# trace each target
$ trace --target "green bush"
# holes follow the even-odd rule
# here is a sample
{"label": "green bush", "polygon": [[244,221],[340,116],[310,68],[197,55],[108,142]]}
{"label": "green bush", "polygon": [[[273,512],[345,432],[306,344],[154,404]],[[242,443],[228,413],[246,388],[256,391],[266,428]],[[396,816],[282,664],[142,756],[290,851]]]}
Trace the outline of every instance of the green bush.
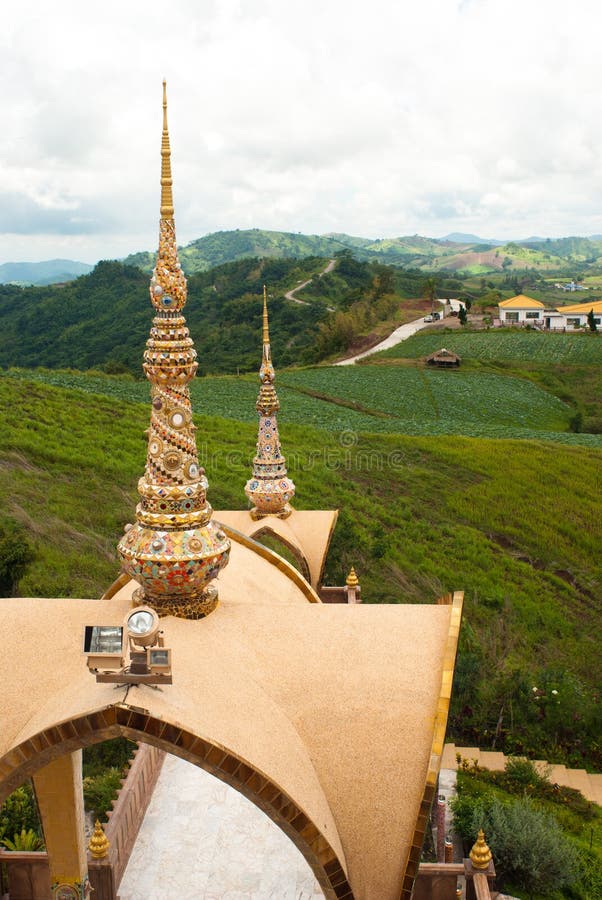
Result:
{"label": "green bush", "polygon": [[[553,816],[537,808],[530,798],[518,799],[505,803],[496,798],[481,798],[471,803],[466,797],[457,802],[455,825],[465,841],[472,842],[479,828],[483,828],[493,856],[499,883],[516,885],[530,893],[539,893],[545,896],[551,892],[575,884],[581,873],[578,852],[566,837]],[[472,818],[469,812],[472,804]]]}
{"label": "green bush", "polygon": [[0,840],[8,839],[12,840],[23,832],[33,831],[38,837],[42,836],[42,831],[32,787],[29,781],[10,794],[0,809]]}
{"label": "green bush", "polygon": [[121,737],[101,742],[83,749],[83,778],[103,774],[107,769],[114,768],[124,771],[136,748],[136,743]]}
{"label": "green bush", "polygon": [[1,517],[0,522],[0,596],[5,597],[12,596],[19,580],[25,571],[27,564],[32,559],[32,553],[25,528],[17,522],[7,517]]}
{"label": "green bush", "polygon": [[23,828],[20,833],[15,833],[12,840],[8,838],[4,838],[0,840],[0,845],[11,851],[36,851],[44,849],[45,845],[43,839],[32,829],[27,830]]}
{"label": "green bush", "polygon": [[83,785],[84,800],[86,811],[93,812],[95,817],[102,822],[107,822],[107,813],[112,807],[112,801],[116,798],[121,785],[122,771],[117,768],[111,768],[101,774],[84,778]]}

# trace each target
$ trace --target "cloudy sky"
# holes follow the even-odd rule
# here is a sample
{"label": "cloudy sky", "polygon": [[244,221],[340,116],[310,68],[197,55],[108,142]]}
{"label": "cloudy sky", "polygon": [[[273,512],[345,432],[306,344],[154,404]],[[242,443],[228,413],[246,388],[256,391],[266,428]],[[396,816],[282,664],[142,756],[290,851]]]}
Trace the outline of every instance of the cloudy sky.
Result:
{"label": "cloudy sky", "polygon": [[256,227],[310,233],[340,231],[374,238],[418,233],[436,237],[458,230],[496,238],[602,233],[602,6],[595,0],[349,0],[151,0],[55,1],[12,0],[0,28],[2,107],[0,142],[0,262],[65,257],[90,262],[155,247],[157,240],[162,77],[167,77],[176,221],[180,244],[216,230]]}

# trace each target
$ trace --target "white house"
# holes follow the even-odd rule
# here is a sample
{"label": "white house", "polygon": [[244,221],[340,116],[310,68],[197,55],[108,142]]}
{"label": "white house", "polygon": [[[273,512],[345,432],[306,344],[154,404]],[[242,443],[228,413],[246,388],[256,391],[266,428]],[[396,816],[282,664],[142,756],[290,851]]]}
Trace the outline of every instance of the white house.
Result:
{"label": "white house", "polygon": [[[550,327],[555,328],[562,327],[570,330],[587,327],[588,323],[588,315],[593,309],[594,315],[594,320],[597,326],[601,328],[602,322],[602,300],[579,303],[558,307],[556,311],[555,321],[549,325],[546,318],[545,325],[546,329]],[[557,321],[556,316],[561,318],[562,322]],[[549,315],[546,310],[546,317]]]}
{"label": "white house", "polygon": [[539,301],[522,294],[516,296],[498,303],[500,323],[503,325],[543,325],[543,314],[545,307],[543,303]]}

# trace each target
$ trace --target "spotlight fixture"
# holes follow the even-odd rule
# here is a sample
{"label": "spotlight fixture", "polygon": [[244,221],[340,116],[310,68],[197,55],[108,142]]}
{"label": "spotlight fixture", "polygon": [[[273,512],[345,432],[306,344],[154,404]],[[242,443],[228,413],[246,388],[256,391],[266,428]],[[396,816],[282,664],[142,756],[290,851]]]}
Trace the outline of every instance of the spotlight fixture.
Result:
{"label": "spotlight fixture", "polygon": [[88,665],[91,669],[112,671],[120,669],[124,666],[123,627],[119,626],[86,626],[84,634],[84,653],[88,654]]}
{"label": "spotlight fixture", "polygon": [[[171,684],[171,650],[164,647],[163,632],[160,628],[159,618],[155,610],[147,606],[141,606],[129,611],[122,626],[108,625],[86,626],[84,634],[84,652],[87,656],[87,665],[99,683],[134,684]],[[124,638],[127,634],[127,648],[124,648]],[[130,660],[126,663],[126,649]]]}
{"label": "spotlight fixture", "polygon": [[133,610],[126,616],[125,625],[129,639],[130,647],[146,648],[155,644],[157,637],[160,633],[159,628],[159,618],[156,612],[149,607],[145,606],[140,606]]}

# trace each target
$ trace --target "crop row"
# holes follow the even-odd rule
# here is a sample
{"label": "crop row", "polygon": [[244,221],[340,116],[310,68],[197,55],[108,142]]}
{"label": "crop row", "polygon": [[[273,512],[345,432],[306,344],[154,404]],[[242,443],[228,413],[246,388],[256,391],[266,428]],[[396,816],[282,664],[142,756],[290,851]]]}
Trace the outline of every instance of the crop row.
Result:
{"label": "crop row", "polygon": [[[602,446],[602,435],[571,434],[566,429],[570,410],[562,402],[531,383],[509,377],[476,373],[423,372],[413,369],[379,367],[327,368],[287,371],[279,378],[278,391],[281,403],[280,423],[283,430],[290,424],[310,425],[340,436],[345,432],[420,435],[460,434],[477,437],[536,439],[596,447]],[[254,376],[197,378],[192,384],[191,394],[194,414],[223,417],[251,423],[256,421],[255,401],[258,385]],[[149,403],[149,384],[131,379],[39,370],[9,370],[11,375],[52,385],[144,404]]]}
{"label": "crop row", "polygon": [[602,336],[588,333],[566,334],[516,330],[512,332],[491,330],[482,332],[464,332],[429,334],[418,334],[378,355],[382,358],[420,358],[440,349],[442,344],[465,359],[535,361],[568,364],[602,364]]}

